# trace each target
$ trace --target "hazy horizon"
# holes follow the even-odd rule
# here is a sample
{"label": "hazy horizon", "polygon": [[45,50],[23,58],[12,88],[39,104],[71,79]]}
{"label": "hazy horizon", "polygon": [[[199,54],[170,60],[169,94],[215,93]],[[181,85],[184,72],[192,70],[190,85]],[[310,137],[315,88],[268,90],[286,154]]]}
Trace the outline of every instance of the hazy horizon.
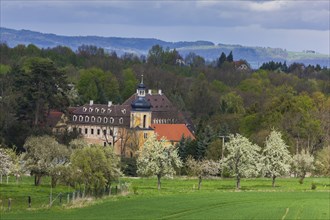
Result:
{"label": "hazy horizon", "polygon": [[17,1],[1,0],[0,26],[18,30],[23,29],[45,33],[68,36],[93,36],[116,37],[154,38],[166,41],[195,41],[199,40],[210,41],[216,44],[237,44],[245,46],[254,46],[280,48],[290,51],[296,51],[313,50],[319,53],[330,54],[330,20],[330,2],[322,0],[310,1],[262,1],[258,0],[250,1],[134,1],[40,1]]}

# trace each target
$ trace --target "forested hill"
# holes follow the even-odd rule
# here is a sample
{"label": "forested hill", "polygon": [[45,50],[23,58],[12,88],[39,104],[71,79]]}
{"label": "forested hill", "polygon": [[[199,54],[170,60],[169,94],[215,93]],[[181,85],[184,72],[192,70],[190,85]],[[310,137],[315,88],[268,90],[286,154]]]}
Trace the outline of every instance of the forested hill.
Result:
{"label": "forested hill", "polygon": [[168,42],[157,39],[147,38],[130,38],[110,37],[88,36],[61,36],[53,34],[47,34],[26,30],[16,30],[0,27],[0,41],[11,47],[15,47],[19,44],[25,44],[23,45],[33,44],[41,48],[50,48],[58,46],[66,46],[75,51],[82,45],[92,45],[103,48],[109,52],[114,51],[120,56],[126,53],[131,53],[139,55],[146,55],[152,46],[157,44],[164,48],[175,49],[180,53],[183,58],[191,52],[203,57],[205,60],[210,61],[216,60],[222,52],[229,54],[232,50],[236,60],[240,59],[245,60],[254,68],[258,68],[262,63],[270,61],[286,62],[290,64],[294,62],[304,63],[306,66],[310,64],[312,65],[329,66],[329,55],[320,54],[314,51],[300,52],[294,52],[286,51],[285,49],[264,47],[251,47],[236,45],[215,44],[208,41],[199,41],[189,42],[185,41],[177,42]]}

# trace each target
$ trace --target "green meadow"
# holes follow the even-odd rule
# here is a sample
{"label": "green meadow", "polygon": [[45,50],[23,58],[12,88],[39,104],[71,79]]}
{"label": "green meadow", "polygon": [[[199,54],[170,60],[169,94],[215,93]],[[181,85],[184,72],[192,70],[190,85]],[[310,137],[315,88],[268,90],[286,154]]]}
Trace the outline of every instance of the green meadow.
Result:
{"label": "green meadow", "polygon": [[[298,179],[292,178],[279,178],[275,188],[271,188],[271,180],[266,178],[250,179],[243,179],[241,183],[241,190],[235,190],[235,179],[208,179],[203,181],[201,190],[197,190],[197,178],[182,178],[162,179],[162,189],[158,191],[156,178],[123,178],[120,182],[126,182],[129,190],[122,194],[108,196],[93,200],[81,199],[67,204],[65,198],[60,205],[58,198],[54,200],[53,206],[49,209],[49,201],[50,187],[46,178],[43,186],[37,187],[33,186],[33,180],[28,178],[17,185],[14,181],[7,184],[1,184],[1,198],[3,202],[1,212],[1,219],[131,219],[330,219],[330,178],[306,178],[303,185],[298,183]],[[59,186],[52,190],[53,195],[73,191],[69,187]],[[28,209],[26,194],[41,198],[32,202],[32,207]],[[12,207],[9,211],[4,202],[10,196],[12,200]],[[22,203],[18,202],[20,197],[26,198]],[[316,189],[311,189],[312,183],[316,185]]]}

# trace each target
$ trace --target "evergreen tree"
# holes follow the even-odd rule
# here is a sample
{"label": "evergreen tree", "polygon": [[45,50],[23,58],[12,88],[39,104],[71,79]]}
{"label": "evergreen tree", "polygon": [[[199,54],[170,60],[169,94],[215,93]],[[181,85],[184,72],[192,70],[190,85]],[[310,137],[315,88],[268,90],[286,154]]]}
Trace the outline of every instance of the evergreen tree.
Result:
{"label": "evergreen tree", "polygon": [[224,52],[222,52],[218,60],[217,66],[218,66],[219,69],[226,60],[227,60],[226,56]]}
{"label": "evergreen tree", "polygon": [[232,50],[227,57],[226,60],[226,61],[231,62],[233,62],[233,57]]}

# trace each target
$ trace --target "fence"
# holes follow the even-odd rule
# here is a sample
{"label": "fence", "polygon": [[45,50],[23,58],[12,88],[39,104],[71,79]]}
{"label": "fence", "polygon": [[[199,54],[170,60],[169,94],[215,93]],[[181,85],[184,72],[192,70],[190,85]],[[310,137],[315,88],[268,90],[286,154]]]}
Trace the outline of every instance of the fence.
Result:
{"label": "fence", "polygon": [[[87,192],[84,190],[77,190],[69,192],[57,192],[53,193],[51,188],[49,194],[45,192],[43,195],[31,195],[28,193],[25,195],[15,195],[15,192],[11,191],[10,196],[7,190],[6,193],[1,193],[0,198],[0,212],[4,212],[20,210],[25,209],[31,209],[48,208],[52,207],[57,206],[57,207],[65,205],[72,204],[79,199],[83,199],[87,197],[91,197],[98,198],[111,195],[115,195],[127,192],[128,190],[128,184],[124,183],[120,183],[114,186],[109,189]],[[4,184],[1,185],[4,186]]]}

